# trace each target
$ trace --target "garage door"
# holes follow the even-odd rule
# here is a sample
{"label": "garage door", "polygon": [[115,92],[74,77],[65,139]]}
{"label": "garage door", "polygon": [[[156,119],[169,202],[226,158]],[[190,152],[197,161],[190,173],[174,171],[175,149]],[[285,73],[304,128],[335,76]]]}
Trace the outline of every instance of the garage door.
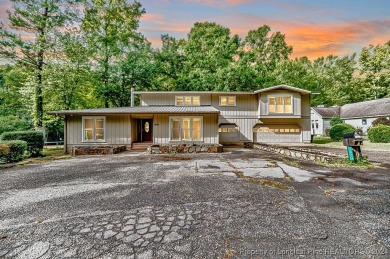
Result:
{"label": "garage door", "polygon": [[269,125],[271,124],[266,125],[260,124],[262,125],[256,125],[253,130],[254,138],[254,142],[271,143],[297,143],[302,142],[301,131],[300,126],[296,125]]}
{"label": "garage door", "polygon": [[240,135],[238,126],[235,124],[221,124],[219,128],[219,142],[222,143],[236,143],[240,142]]}

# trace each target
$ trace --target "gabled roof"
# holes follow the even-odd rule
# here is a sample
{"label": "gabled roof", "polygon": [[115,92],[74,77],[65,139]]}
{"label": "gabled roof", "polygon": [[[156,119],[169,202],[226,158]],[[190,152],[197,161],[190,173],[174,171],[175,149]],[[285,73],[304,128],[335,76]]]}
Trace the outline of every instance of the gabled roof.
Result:
{"label": "gabled roof", "polygon": [[340,116],[340,109],[341,107],[337,106],[339,107],[326,107],[328,108],[322,107],[315,107],[312,109],[324,118],[331,118],[335,116],[338,117]]}
{"label": "gabled roof", "polygon": [[233,94],[239,94],[237,95],[246,94],[253,94],[253,92],[249,92],[237,91],[238,92],[231,91],[227,92],[229,91],[134,91],[134,94],[179,94],[183,95],[188,94],[228,94],[226,95]]}
{"label": "gabled roof", "polygon": [[281,89],[294,91],[299,92],[302,94],[311,94],[311,91],[305,90],[300,88],[294,87],[287,85],[278,85],[276,86],[270,87],[258,90],[254,92],[255,94],[268,91],[277,90]]}
{"label": "gabled roof", "polygon": [[300,88],[294,87],[287,85],[279,85],[271,87],[262,89],[253,92],[233,91],[224,91],[226,92],[220,91],[134,91],[134,94],[228,94],[234,94],[238,95],[245,94],[255,94],[268,91],[275,90],[283,89],[288,90],[299,92],[303,94],[311,94],[311,91],[305,90]]}
{"label": "gabled roof", "polygon": [[347,118],[358,118],[367,117],[386,116],[390,115],[390,98],[384,98],[380,99],[367,101],[349,104],[342,106],[340,112],[340,116],[342,119]]}
{"label": "gabled roof", "polygon": [[151,114],[149,113],[156,114],[161,114],[188,113],[186,114],[193,113],[212,113],[219,114],[220,111],[211,106],[139,106],[135,107],[108,108],[89,109],[79,110],[67,110],[53,111],[47,112],[47,114],[56,115],[93,115],[116,114]]}

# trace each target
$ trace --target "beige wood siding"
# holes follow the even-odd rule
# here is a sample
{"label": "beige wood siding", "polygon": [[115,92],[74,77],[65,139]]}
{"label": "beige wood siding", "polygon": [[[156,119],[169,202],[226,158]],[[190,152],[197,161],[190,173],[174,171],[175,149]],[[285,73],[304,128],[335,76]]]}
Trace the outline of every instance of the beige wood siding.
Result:
{"label": "beige wood siding", "polygon": [[188,115],[182,114],[155,114],[153,121],[153,135],[154,143],[159,144],[166,144],[170,143],[169,128],[169,116],[203,116],[203,143],[219,143],[218,132],[218,115],[214,114],[192,114]]}
{"label": "beige wood siding", "polygon": [[67,138],[67,152],[71,152],[72,148],[77,145],[77,146],[84,145],[126,145],[130,149],[131,141],[131,128],[130,115],[106,115],[105,136],[105,141],[93,143],[89,142],[82,142],[82,116],[68,116],[67,119],[66,131],[67,133],[66,140]]}
{"label": "beige wood siding", "polygon": [[[257,95],[251,95],[247,94],[243,95],[237,95],[227,93],[225,94],[213,94],[211,98],[212,102],[212,106],[219,110],[221,115],[226,118],[257,118],[258,114],[258,106]],[[236,106],[219,106],[219,96],[236,96]]]}
{"label": "beige wood siding", "polygon": [[260,121],[256,118],[226,118],[220,115],[219,120],[219,124],[236,124],[239,128],[240,136],[239,140],[241,141],[239,142],[244,142],[253,141],[253,135],[252,131],[254,126],[255,125]]}
{"label": "beige wood siding", "polygon": [[159,105],[157,106],[166,105],[175,105],[175,96],[199,96],[200,98],[200,105],[211,105],[211,94],[188,94],[185,92],[178,94],[163,93],[165,94],[141,94],[141,106],[152,106]]}
{"label": "beige wood siding", "polygon": [[[311,136],[311,124],[310,117],[306,118],[299,118],[301,119],[293,118],[262,118],[259,120],[259,124],[270,125],[287,125],[285,124],[299,125],[301,128],[301,137],[299,140],[293,141],[294,136],[292,136],[290,142],[302,142],[306,143],[310,142]],[[284,142],[288,141],[288,137],[283,137],[285,138]],[[259,138],[255,138],[254,142],[255,141],[259,141]],[[280,141],[276,140],[273,142],[282,142],[284,141]],[[268,142],[272,142],[271,140]]]}

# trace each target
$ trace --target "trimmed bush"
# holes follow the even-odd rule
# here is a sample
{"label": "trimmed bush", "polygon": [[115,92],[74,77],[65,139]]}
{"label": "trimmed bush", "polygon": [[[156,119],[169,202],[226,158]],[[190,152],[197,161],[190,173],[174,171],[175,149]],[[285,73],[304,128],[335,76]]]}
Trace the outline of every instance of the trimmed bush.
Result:
{"label": "trimmed bush", "polygon": [[11,116],[0,116],[0,135],[5,132],[17,131],[21,131],[28,130],[32,128],[32,124],[31,121],[25,120],[13,115],[9,115]]}
{"label": "trimmed bush", "polygon": [[376,119],[372,122],[372,126],[376,126],[381,125],[390,126],[390,120],[385,117],[380,117]]}
{"label": "trimmed bush", "polygon": [[343,123],[342,124],[338,124],[334,126],[330,129],[330,138],[334,141],[341,141],[343,138],[343,134],[347,133],[356,132],[356,128],[351,125]]}
{"label": "trimmed bush", "polygon": [[4,141],[0,143],[0,161],[5,162],[14,162],[22,160],[24,158],[24,154],[27,149],[27,143],[26,141],[18,140],[12,140],[10,141]]}
{"label": "trimmed bush", "polygon": [[41,151],[43,148],[44,144],[44,140],[43,133],[38,131],[17,131],[15,132],[6,132],[2,134],[0,138],[2,141],[13,140],[22,140],[27,142],[27,150],[31,155],[32,156],[36,156],[40,155]]}
{"label": "trimmed bush", "polygon": [[342,118],[335,116],[330,120],[330,125],[333,127],[339,124],[343,124],[343,120],[340,119]]}
{"label": "trimmed bush", "polygon": [[378,125],[378,126],[370,128],[368,132],[368,137],[371,142],[376,143],[390,143],[390,126],[380,125]]}

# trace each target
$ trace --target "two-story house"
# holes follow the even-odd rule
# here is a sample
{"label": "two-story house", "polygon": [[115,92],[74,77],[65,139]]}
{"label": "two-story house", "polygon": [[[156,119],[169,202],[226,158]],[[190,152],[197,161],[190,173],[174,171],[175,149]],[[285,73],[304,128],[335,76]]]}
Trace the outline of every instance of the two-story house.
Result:
{"label": "two-story house", "polygon": [[252,92],[217,92],[195,91],[167,92],[158,92],[132,91],[132,104],[134,104],[134,95],[140,95],[140,106],[132,107],[53,111],[48,114],[63,116],[65,121],[65,152],[70,152],[74,146],[93,145],[126,145],[129,150],[133,143],[168,144],[181,143],[217,143],[221,144],[232,143],[254,142],[273,143],[310,142],[310,91],[285,85],[280,85]]}

